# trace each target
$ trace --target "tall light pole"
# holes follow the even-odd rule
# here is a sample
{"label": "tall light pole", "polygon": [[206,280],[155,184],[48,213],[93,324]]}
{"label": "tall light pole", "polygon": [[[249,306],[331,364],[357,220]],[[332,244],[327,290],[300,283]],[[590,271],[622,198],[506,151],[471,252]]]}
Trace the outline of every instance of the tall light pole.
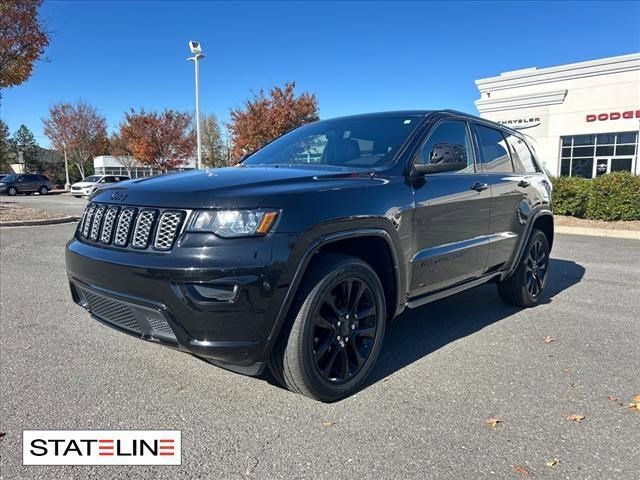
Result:
{"label": "tall light pole", "polygon": [[65,170],[66,181],[65,186],[65,190],[70,190],[70,186],[68,164],[67,154],[66,145],[64,145],[63,150],[64,154]]}
{"label": "tall light pole", "polygon": [[200,122],[199,99],[199,70],[198,66],[199,60],[206,56],[202,53],[201,44],[195,41],[189,41],[189,48],[194,57],[189,57],[188,60],[193,61],[195,68],[195,92],[196,114],[196,123],[197,145],[197,161],[196,168],[200,169],[202,164],[201,161],[201,145]]}

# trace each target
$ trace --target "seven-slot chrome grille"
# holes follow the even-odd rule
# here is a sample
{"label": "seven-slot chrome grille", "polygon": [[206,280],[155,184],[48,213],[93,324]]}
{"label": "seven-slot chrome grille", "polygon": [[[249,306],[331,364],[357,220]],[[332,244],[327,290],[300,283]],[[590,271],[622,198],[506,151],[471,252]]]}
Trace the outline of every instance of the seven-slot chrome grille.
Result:
{"label": "seven-slot chrome grille", "polygon": [[115,246],[121,248],[132,248],[140,250],[151,249],[158,251],[169,251],[173,246],[186,217],[187,212],[179,210],[168,210],[140,207],[122,207],[91,203],[86,208],[78,227],[78,235],[82,240]]}

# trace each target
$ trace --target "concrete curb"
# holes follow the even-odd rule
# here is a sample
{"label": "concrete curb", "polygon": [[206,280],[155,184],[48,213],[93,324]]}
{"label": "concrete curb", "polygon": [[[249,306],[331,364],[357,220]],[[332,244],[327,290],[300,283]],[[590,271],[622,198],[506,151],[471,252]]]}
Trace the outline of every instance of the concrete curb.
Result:
{"label": "concrete curb", "polygon": [[61,217],[48,219],[28,220],[20,221],[0,222],[0,227],[4,228],[5,227],[30,226],[37,226],[58,224],[69,223],[79,221],[80,217],[76,216],[67,216]]}
{"label": "concrete curb", "polygon": [[567,226],[555,225],[555,233],[575,235],[583,235],[600,237],[615,238],[640,240],[640,231],[628,230],[605,229],[584,227]]}

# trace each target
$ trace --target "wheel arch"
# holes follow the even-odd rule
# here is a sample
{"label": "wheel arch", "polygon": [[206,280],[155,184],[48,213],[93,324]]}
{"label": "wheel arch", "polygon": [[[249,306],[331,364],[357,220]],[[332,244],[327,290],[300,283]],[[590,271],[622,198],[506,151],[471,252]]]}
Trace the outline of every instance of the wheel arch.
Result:
{"label": "wheel arch", "polygon": [[504,280],[513,274],[525,252],[525,248],[534,229],[540,229],[547,237],[549,244],[550,252],[552,247],[554,238],[554,220],[551,210],[545,209],[541,209],[536,211],[532,214],[523,234],[516,253],[513,258],[512,263],[501,278],[501,280]]}
{"label": "wheel arch", "polygon": [[[402,311],[404,304],[403,298],[406,288],[402,266],[392,237],[383,227],[372,227],[338,231],[316,238],[307,248],[299,261],[283,303],[277,316],[266,346],[265,355],[269,355],[282,330],[284,324],[289,315],[293,300],[299,289],[302,280],[314,261],[317,261],[322,253],[342,253],[354,256],[363,260],[370,264],[378,274],[385,290],[388,318],[391,319]],[[384,245],[385,256],[379,255],[379,259],[374,260],[375,246]],[[388,271],[381,277],[376,265],[384,271],[390,266],[390,272]],[[391,284],[393,289],[393,294],[387,295],[386,289]],[[383,259],[387,259],[391,264],[385,264]],[[368,248],[362,248],[363,240]]]}

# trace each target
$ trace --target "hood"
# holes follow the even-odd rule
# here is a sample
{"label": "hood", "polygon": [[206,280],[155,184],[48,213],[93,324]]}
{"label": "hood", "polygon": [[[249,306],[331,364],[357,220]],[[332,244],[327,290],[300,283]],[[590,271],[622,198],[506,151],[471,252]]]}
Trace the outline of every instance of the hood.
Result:
{"label": "hood", "polygon": [[309,190],[313,191],[344,188],[371,181],[375,174],[367,169],[342,167],[286,166],[270,166],[266,167],[231,167],[190,171],[132,180],[99,189],[91,199],[98,202],[132,205],[174,208],[257,208],[268,197],[279,194]]}
{"label": "hood", "polygon": [[73,187],[81,187],[83,188],[93,186],[97,184],[97,182],[77,182],[71,185]]}

